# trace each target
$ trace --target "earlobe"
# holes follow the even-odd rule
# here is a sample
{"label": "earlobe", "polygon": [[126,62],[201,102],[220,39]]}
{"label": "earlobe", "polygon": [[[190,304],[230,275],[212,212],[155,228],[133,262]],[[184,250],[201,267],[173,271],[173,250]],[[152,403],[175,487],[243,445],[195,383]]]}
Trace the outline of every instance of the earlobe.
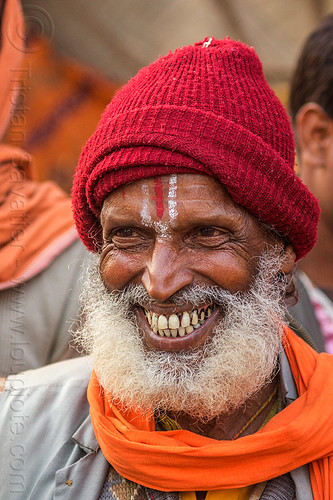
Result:
{"label": "earlobe", "polygon": [[296,116],[296,134],[297,140],[301,153],[301,159],[303,163],[313,167],[321,167],[325,166],[325,158],[327,146],[330,142],[332,133],[333,133],[331,120],[330,119],[321,106],[314,102],[310,102],[301,107]]}
{"label": "earlobe", "polygon": [[285,274],[289,274],[292,269],[295,263],[296,259],[296,254],[294,248],[289,244],[284,247],[283,254],[284,257],[282,265],[280,271]]}

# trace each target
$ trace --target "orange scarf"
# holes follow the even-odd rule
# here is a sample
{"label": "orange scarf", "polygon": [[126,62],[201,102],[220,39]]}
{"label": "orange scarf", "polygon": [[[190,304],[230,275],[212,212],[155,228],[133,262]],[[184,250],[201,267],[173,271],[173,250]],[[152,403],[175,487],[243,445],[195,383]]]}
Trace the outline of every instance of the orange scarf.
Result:
{"label": "orange scarf", "polygon": [[8,146],[0,145],[0,289],[12,287],[34,276],[44,269],[66,248],[78,237],[74,225],[71,208],[71,198],[52,182],[37,182],[33,180],[29,155],[22,150]]}
{"label": "orange scarf", "polygon": [[300,397],[267,423],[260,431],[233,441],[219,441],[182,430],[154,432],[154,418],[144,417],[138,412],[123,413],[105,398],[94,372],[88,388],[91,418],[96,437],[106,458],[121,475],[130,480],[151,488],[164,491],[191,491],[243,487],[277,477],[310,462],[311,483],[315,500],[328,500],[333,498],[333,408],[333,357],[327,354],[317,354],[302,340],[297,337],[289,328],[285,327],[284,346]]}

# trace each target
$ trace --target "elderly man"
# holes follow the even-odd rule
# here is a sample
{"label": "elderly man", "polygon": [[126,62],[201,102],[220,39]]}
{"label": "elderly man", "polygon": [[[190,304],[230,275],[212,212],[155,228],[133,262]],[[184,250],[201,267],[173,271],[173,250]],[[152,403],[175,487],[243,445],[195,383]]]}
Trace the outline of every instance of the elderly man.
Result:
{"label": "elderly man", "polygon": [[37,499],[217,499],[326,499],[333,498],[332,425],[331,399],[333,387],[332,357],[317,353],[284,324],[286,301],[294,299],[293,263],[307,253],[315,243],[319,211],[317,201],[294,174],[294,142],[286,112],[265,81],[256,51],[236,41],[211,39],[177,50],[140,71],[117,95],[103,115],[95,133],[84,148],[74,180],[73,205],[78,232],[88,248],[97,254],[95,265],[87,273],[83,302],[84,320],[79,337],[83,347],[91,353],[92,376],[85,357],[8,378],[1,400],[2,416],[0,427],[3,451],[1,484],[8,498]]}

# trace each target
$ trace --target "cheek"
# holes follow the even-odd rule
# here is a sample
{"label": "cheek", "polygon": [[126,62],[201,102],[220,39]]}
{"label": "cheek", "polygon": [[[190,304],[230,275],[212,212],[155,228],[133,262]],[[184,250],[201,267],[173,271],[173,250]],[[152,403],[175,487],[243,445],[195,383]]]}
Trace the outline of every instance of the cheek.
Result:
{"label": "cheek", "polygon": [[106,286],[111,290],[120,290],[122,289],[131,283],[136,284],[140,283],[143,266],[141,259],[137,255],[131,254],[125,254],[120,252],[112,253],[111,252],[101,257],[100,268],[101,276]]}
{"label": "cheek", "polygon": [[252,279],[255,273],[255,264],[252,260],[251,262],[237,258],[231,255],[222,254],[206,259],[201,268],[200,273],[205,275],[212,283],[225,289],[232,293],[236,293],[238,291],[245,291],[249,288]]}

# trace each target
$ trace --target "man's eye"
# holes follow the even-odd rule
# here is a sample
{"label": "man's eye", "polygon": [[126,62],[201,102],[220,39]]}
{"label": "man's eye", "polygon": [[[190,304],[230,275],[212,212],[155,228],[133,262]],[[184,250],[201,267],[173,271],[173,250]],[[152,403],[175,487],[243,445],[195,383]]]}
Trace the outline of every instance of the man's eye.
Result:
{"label": "man's eye", "polygon": [[113,232],[112,237],[116,237],[125,238],[135,237],[139,236],[137,232],[130,228],[120,228],[122,229],[117,229],[117,230]]}
{"label": "man's eye", "polygon": [[138,232],[131,228],[126,227],[122,228],[115,229],[111,232],[108,238],[106,238],[106,242],[114,244],[117,248],[124,248],[130,246],[136,245],[142,240],[142,236]]}
{"label": "man's eye", "polygon": [[190,239],[191,243],[195,245],[199,245],[200,247],[215,248],[219,248],[230,240],[230,233],[226,230],[217,228],[210,226],[200,227],[195,230]]}
{"label": "man's eye", "polygon": [[222,235],[221,231],[220,231],[213,227],[202,227],[204,228],[200,228],[197,233],[197,236],[202,237],[211,237],[218,236]]}

